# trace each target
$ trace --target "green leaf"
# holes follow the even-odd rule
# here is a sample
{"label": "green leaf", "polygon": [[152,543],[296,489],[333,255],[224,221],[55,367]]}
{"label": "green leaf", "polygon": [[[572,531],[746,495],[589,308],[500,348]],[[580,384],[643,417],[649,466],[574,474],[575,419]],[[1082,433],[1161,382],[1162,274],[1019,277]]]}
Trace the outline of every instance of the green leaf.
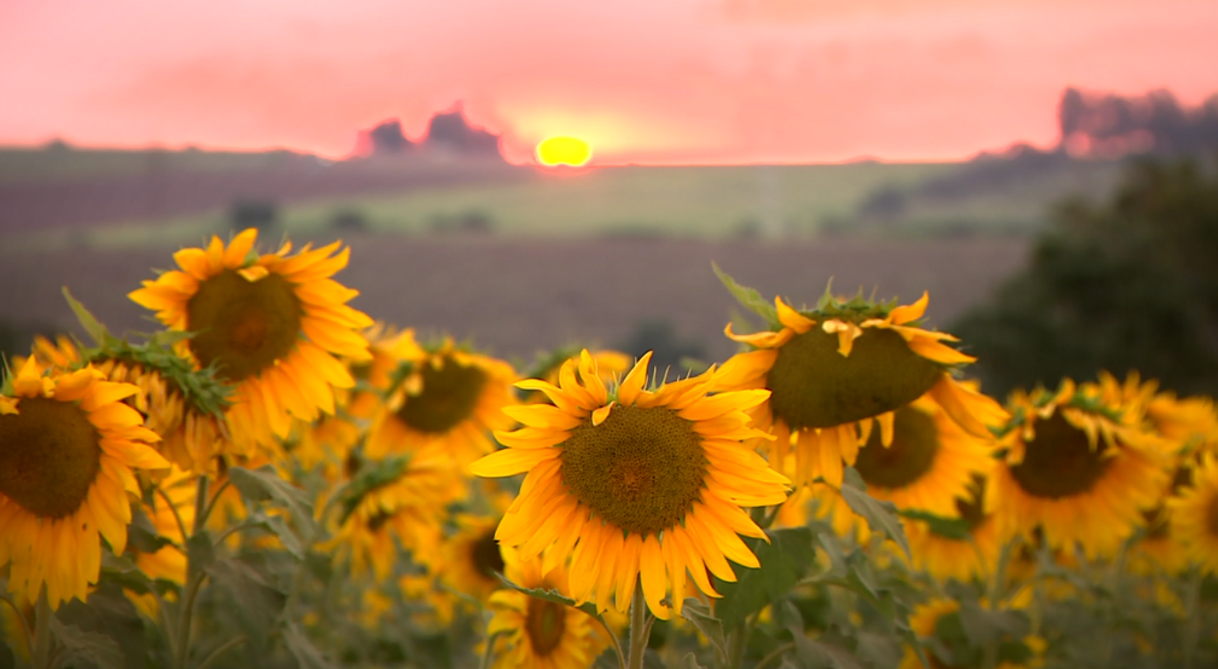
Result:
{"label": "green leaf", "polygon": [[272,466],[266,465],[256,470],[252,470],[241,467],[234,467],[228,470],[229,478],[245,499],[253,502],[274,501],[287,510],[292,520],[301,530],[302,538],[307,543],[311,540],[314,530],[312,504],[306,492],[294,486],[279,476]]}
{"label": "green leaf", "polygon": [[795,640],[795,665],[801,669],[863,669],[863,667],[853,655],[846,649],[836,645],[813,640],[803,635],[796,635]]}
{"label": "green leaf", "polygon": [[16,658],[14,653],[4,638],[0,638],[0,669],[10,669],[16,666]]}
{"label": "green leaf", "polygon": [[541,600],[562,604],[579,610],[589,615],[603,623],[604,619],[597,610],[595,602],[586,602],[578,607],[573,599],[563,596],[557,591],[538,588],[525,588],[511,581],[500,575],[500,580],[511,589]]}
{"label": "green leaf", "polygon": [[715,604],[715,612],[725,628],[732,628],[753,613],[784,596],[807,574],[815,560],[815,550],[813,546],[813,534],[810,528],[800,527],[767,532],[770,543],[754,538],[744,538],[745,542],[757,557],[760,563],[760,569],[737,568],[737,582],[731,583],[715,579],[714,586],[723,596]]}
{"label": "green leaf", "polygon": [[780,327],[781,323],[778,318],[776,308],[771,302],[762,297],[757,290],[741,286],[729,275],[720,268],[716,263],[712,262],[712,267],[717,277],[742,306],[763,317],[771,327]]}
{"label": "green leaf", "polygon": [[1024,613],[1011,610],[992,610],[981,606],[976,602],[964,601],[960,603],[959,617],[961,628],[971,644],[978,647],[985,647],[999,642],[1005,639],[1021,639],[1026,636],[1030,628],[1030,622]]}
{"label": "green leaf", "polygon": [[971,537],[968,522],[961,518],[951,518],[919,510],[903,510],[898,512],[898,516],[927,523],[928,527],[932,532],[945,538],[960,541],[969,541]]}
{"label": "green leaf", "polygon": [[187,540],[185,548],[191,570],[198,572],[205,571],[215,561],[215,547],[210,532],[202,530],[193,535]]}
{"label": "green leaf", "polygon": [[289,526],[285,518],[277,515],[261,515],[256,524],[276,535],[287,551],[294,557],[298,559],[304,559],[305,548],[298,536]]}
{"label": "green leaf", "polygon": [[99,582],[112,582],[140,594],[145,594],[153,591],[153,584],[150,578],[126,555],[116,556],[109,551],[103,551],[102,556],[100,577]]}
{"label": "green leaf", "polygon": [[76,300],[65,285],[61,291],[81,325],[98,346],[104,346],[113,339],[106,327],[99,322],[83,304]]}
{"label": "green leaf", "polygon": [[332,665],[295,622],[288,622],[283,626],[282,633],[283,640],[288,649],[297,660],[301,669],[331,669]]}
{"label": "green leaf", "polygon": [[227,593],[236,605],[232,608],[240,619],[240,625],[251,638],[265,638],[271,627],[281,614],[287,601],[287,595],[276,586],[270,574],[266,573],[262,554],[250,554],[235,558],[216,559],[207,569],[213,583]]}
{"label": "green leaf", "polygon": [[722,622],[714,616],[706,605],[694,598],[687,598],[683,604],[681,615],[703,634],[725,662],[727,658],[726,649],[727,645]]}
{"label": "green leaf", "polygon": [[99,669],[124,669],[124,658],[118,643],[108,636],[92,632],[87,632],[74,625],[65,625],[52,615],[50,619],[52,633],[61,648],[55,655],[51,666],[55,669],[74,667],[83,664],[95,666]]}
{"label": "green leaf", "polygon": [[865,492],[865,484],[856,470],[846,466],[843,486],[839,492],[853,512],[865,519],[872,530],[882,532],[899,546],[907,557],[911,556],[910,548],[894,503],[887,501],[879,501]]}

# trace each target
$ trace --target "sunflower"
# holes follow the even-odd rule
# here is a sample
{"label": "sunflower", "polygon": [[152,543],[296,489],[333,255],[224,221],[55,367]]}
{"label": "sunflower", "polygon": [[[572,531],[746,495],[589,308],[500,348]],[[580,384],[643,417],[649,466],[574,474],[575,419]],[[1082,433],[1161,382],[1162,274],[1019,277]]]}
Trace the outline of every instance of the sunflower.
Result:
{"label": "sunflower", "polygon": [[[916,607],[909,621],[910,628],[922,643],[931,669],[950,669],[983,665],[983,651],[972,644],[961,622],[962,611],[960,602],[950,599],[934,599]],[[1042,637],[1027,634],[1018,640],[1005,634],[997,643],[996,658],[996,669],[1017,669],[1042,666],[1047,644]],[[912,648],[908,647],[898,669],[921,669],[923,665]],[[1008,604],[1013,609],[1023,609],[1031,602],[1031,591],[1023,590]],[[987,605],[983,600],[981,606]]]}
{"label": "sunflower", "polygon": [[772,465],[779,470],[794,446],[796,483],[803,486],[819,477],[836,488],[842,485],[843,463],[854,465],[861,445],[868,443],[875,422],[880,425],[881,444],[888,447],[893,441],[895,412],[924,396],[935,403],[967,433],[982,440],[991,436],[986,426],[1001,422],[1006,415],[997,403],[959,383],[951,376],[950,369],[975,360],[943,343],[957,340],[951,335],[919,328],[911,324],[922,318],[928,302],[926,293],[917,303],[905,306],[876,304],[858,298],[843,303],[827,295],[816,310],[800,312],[776,297],[774,317],[782,329],[737,336],[729,323],[725,332],[730,338],[758,349],[733,356],[720,371],[720,389],[764,388],[771,391],[770,399],[752,412],[756,425],[777,437],[770,444]]}
{"label": "sunflower", "polygon": [[962,521],[965,534],[950,533],[939,530],[928,521],[906,518],[903,524],[909,544],[913,567],[943,581],[953,579],[964,582],[985,578],[997,563],[1002,547],[1002,542],[992,510],[985,507],[985,478],[976,476],[967,498],[956,498],[954,513],[945,515],[949,519]]}
{"label": "sunflower", "polygon": [[143,417],[121,401],[139,391],[134,385],[105,381],[101,373],[89,366],[74,372],[53,372],[43,377],[39,364],[31,357],[5,385],[11,389],[0,394],[0,566],[10,565],[9,590],[34,602],[44,586],[51,607],[73,598],[85,599],[89,584],[98,579],[101,559],[100,535],[117,555],[124,551],[131,514],[129,493],[138,497],[140,492],[133,470],[166,469],[170,464],[149,445],[159,438],[141,425]]}
{"label": "sunflower", "polygon": [[[110,381],[136,385],[140,391],[126,401],[145,416],[145,426],[161,437],[156,448],[173,464],[186,471],[202,471],[214,473],[215,456],[222,454],[228,441],[227,427],[218,411],[203,408],[184,392],[184,385],[157,367],[142,364],[132,358],[124,359],[102,350],[95,351],[86,360],[78,346],[69,337],[59,336],[54,342],[38,335],[32,347],[32,355],[41,365],[70,372],[89,362]],[[195,378],[184,382],[192,389],[214,394],[217,389],[206,379]],[[163,356],[152,356],[168,367],[173,361]],[[132,348],[127,353],[138,354],[141,350]]]}
{"label": "sunflower", "polygon": [[[590,352],[602,381],[608,384],[617,382],[630,370],[634,361],[630,355],[614,350],[596,350]],[[562,364],[568,360],[579,358],[579,349],[564,348],[554,352],[541,361],[530,374],[530,378],[539,378],[553,385],[558,385]],[[550,402],[542,391],[523,391],[523,403]]]}
{"label": "sunflower", "polygon": [[1205,571],[1218,575],[1218,457],[1206,453],[1194,474],[1192,486],[1183,489],[1179,496],[1168,500],[1167,504],[1171,512],[1171,533],[1179,539],[1188,557]]}
{"label": "sunflower", "polygon": [[[488,635],[499,634],[505,648],[496,659],[494,667],[531,667],[541,669],[583,669],[591,666],[610,642],[591,617],[575,608],[551,601],[535,598],[518,591],[503,589],[491,595],[490,606],[494,614],[488,626]],[[564,594],[569,579],[562,565],[557,565],[549,573],[543,573],[540,558],[508,565],[507,577],[524,588],[549,590]]]}
{"label": "sunflower", "polygon": [[172,330],[194,333],[182,343],[183,351],[202,368],[214,366],[219,377],[235,387],[226,416],[240,452],[247,452],[256,444],[269,445],[288,436],[292,416],[312,423],[321,413],[334,414],[334,388],[351,387],[355,381],[335,355],[357,360],[369,358],[367,341],[356,331],[373,323],[366,315],[344,304],[358,294],[329,278],[348,264],[349,248],[339,251],[340,241],[313,251],[309,245],[291,257],[288,242],[275,252],[260,255],[253,250],[258,230],[252,228],[237,235],[227,247],[215,236],[207,248],[186,248],[173,256],[181,270],[165,272],[128,296],[138,304],[157,311],[157,318]]}
{"label": "sunflower", "polygon": [[408,373],[373,415],[365,451],[370,457],[379,458],[392,454],[440,448],[464,466],[494,449],[489,431],[509,428],[514,424],[502,409],[515,403],[512,386],[517,377],[513,368],[505,362],[457,348],[450,339],[434,350],[419,349],[421,356],[403,361],[410,363]]}
{"label": "sunflower", "polygon": [[450,587],[479,601],[486,601],[490,594],[503,586],[497,574],[503,574],[506,566],[504,551],[511,551],[500,546],[495,537],[495,532],[500,520],[499,516],[482,516],[460,515],[454,520],[460,529],[457,534],[446,542],[441,549],[444,555],[441,565],[441,579]]}
{"label": "sunflower", "polygon": [[[916,510],[946,517],[957,515],[959,502],[971,499],[970,486],[976,476],[984,476],[992,466],[992,439],[981,439],[967,433],[934,402],[925,396],[894,411],[892,441],[885,447],[878,432],[872,431],[866,444],[860,448],[854,465],[867,487],[867,492],[876,499],[892,502],[898,510]],[[863,529],[858,520],[831,487],[816,487],[825,511],[833,511],[836,531],[845,535],[854,526]]]}
{"label": "sunflower", "polygon": [[377,582],[384,582],[390,575],[398,555],[398,545],[411,552],[416,562],[431,566],[436,560],[435,550],[442,536],[441,527],[448,504],[464,496],[466,484],[450,459],[443,452],[416,453],[390,481],[376,485],[362,494],[340,518],[331,540],[323,545],[323,550],[333,550],[336,561],[349,564],[354,577],[363,577],[370,569]]}
{"label": "sunflower", "polygon": [[1071,550],[1079,542],[1089,558],[1112,555],[1121,543],[1145,523],[1141,512],[1154,507],[1169,483],[1167,460],[1161,439],[1145,429],[1138,405],[1108,405],[1097,384],[1076,384],[1067,378],[1055,393],[1039,387],[1031,394],[1015,391],[1008,402],[1014,416],[1000,438],[1001,463],[996,467],[987,494],[996,496],[995,507],[1004,534],[1028,533],[1039,527],[1051,548]]}
{"label": "sunflower", "polygon": [[737,580],[726,558],[748,567],[758,567],[758,560],[736,533],[762,538],[766,536],[740,507],[782,504],[789,482],[740,441],[758,436],[743,411],[765,401],[769,393],[761,389],[708,395],[715,383],[714,371],[644,391],[650,353],[638,361],[611,395],[599,375],[593,358],[585,351],[579,360],[563,363],[558,386],[539,380],[521,381],[519,388],[543,391],[553,403],[510,407],[504,410],[526,427],[495,435],[507,447],[476,462],[471,469],[477,476],[498,477],[528,473],[495,535],[505,545],[519,547],[521,560],[530,560],[548,548],[545,567],[571,556],[570,593],[580,603],[594,599],[599,610],[606,610],[612,596],[620,613],[627,609],[638,578],[648,607],[658,617],[668,619],[670,605],[680,612],[681,596],[664,603],[670,585],[674,593],[684,593],[687,571],[702,592],[715,597],[706,569],[725,582]]}

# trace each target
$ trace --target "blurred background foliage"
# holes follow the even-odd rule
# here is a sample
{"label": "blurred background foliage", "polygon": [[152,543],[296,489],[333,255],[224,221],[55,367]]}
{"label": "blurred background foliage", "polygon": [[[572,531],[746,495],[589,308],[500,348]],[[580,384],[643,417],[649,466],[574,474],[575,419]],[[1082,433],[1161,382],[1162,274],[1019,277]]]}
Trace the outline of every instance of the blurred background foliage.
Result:
{"label": "blurred background foliage", "polygon": [[1049,227],[1037,237],[1027,267],[1005,283],[990,303],[974,308],[947,329],[966,341],[970,353],[980,358],[977,368],[988,392],[1001,396],[1016,386],[1055,385],[1063,376],[1089,377],[1104,368],[1120,376],[1132,370],[1161,380],[1163,386],[1184,393],[1218,394],[1218,218],[1218,153],[1210,155],[1137,160],[1127,165],[1121,183],[1109,199],[1095,203],[1075,196],[1054,206]]}

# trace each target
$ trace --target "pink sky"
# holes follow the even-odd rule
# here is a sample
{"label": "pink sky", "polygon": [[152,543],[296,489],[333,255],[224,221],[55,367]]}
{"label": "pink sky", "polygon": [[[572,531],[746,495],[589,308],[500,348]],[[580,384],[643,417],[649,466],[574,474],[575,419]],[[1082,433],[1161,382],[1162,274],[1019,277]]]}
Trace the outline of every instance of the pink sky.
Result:
{"label": "pink sky", "polygon": [[537,142],[552,133],[579,136],[594,145],[594,163],[678,163],[823,162],[870,156],[891,160],[957,159],[1022,140],[1045,146],[1056,142],[1056,102],[1067,85],[1134,95],[1165,86],[1191,105],[1218,91],[1218,3],[1211,0],[736,0],[512,0],[346,0],[6,0],[0,4],[0,144],[37,144],[58,136],[78,145],[139,147],[153,145],[248,149],[287,147],[341,158],[354,148],[357,130],[400,117],[409,137],[418,138],[431,114],[462,100],[470,120],[502,135],[511,160],[527,163]]}

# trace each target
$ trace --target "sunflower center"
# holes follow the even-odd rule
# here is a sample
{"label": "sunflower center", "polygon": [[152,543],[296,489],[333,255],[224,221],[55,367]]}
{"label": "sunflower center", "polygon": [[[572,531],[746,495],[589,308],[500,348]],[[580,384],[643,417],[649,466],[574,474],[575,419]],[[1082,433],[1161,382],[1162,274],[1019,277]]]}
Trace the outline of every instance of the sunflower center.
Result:
{"label": "sunflower center", "polygon": [[535,654],[544,657],[549,656],[561,643],[565,630],[566,616],[565,605],[556,602],[552,602],[530,597],[527,604],[525,630],[531,642]]}
{"label": "sunflower center", "polygon": [[907,407],[895,410],[893,440],[890,446],[884,448],[879,430],[873,430],[867,444],[860,449],[854,466],[868,485],[889,489],[901,489],[918,481],[932,468],[939,446],[936,426],[932,418],[922,411]]}
{"label": "sunflower center", "polygon": [[416,396],[410,396],[396,414],[405,424],[420,432],[432,434],[447,432],[471,416],[476,408],[487,379],[486,373],[477,367],[460,365],[453,358],[446,358],[441,366],[424,365],[421,371],[421,393]]}
{"label": "sunflower center", "polygon": [[282,275],[270,274],[257,281],[249,281],[233,270],[228,269],[200,283],[198,291],[187,305],[187,330],[198,333],[189,340],[190,349],[204,367],[216,362],[219,377],[232,381],[240,381],[255,375],[288,355],[296,344],[299,336],[303,310],[291,284]]}
{"label": "sunflower center", "polygon": [[493,528],[486,532],[476,541],[472,545],[470,549],[470,558],[478,573],[491,580],[497,580],[496,573],[503,573],[505,569],[505,563],[498,542],[494,539],[495,529]]}
{"label": "sunflower center", "polygon": [[593,426],[590,418],[573,430],[569,439],[562,444],[560,475],[571,492],[599,518],[627,532],[635,532],[645,537],[673,527],[681,521],[699,498],[707,474],[707,459],[691,423],[670,409],[615,406],[600,426]]}
{"label": "sunflower center", "polygon": [[382,509],[377,511],[376,513],[367,520],[367,527],[371,533],[378,533],[393,516],[393,514]]}
{"label": "sunflower center", "polygon": [[768,386],[772,392],[770,402],[774,414],[794,430],[806,428],[824,428],[852,422],[894,410],[911,402],[927,392],[940,378],[944,372],[939,366],[914,352],[899,334],[885,329],[867,328],[864,335],[855,339],[850,356],[838,354],[838,337],[816,328],[796,336],[780,348],[775,362],[768,375]]}
{"label": "sunflower center", "polygon": [[1010,468],[1012,476],[1022,489],[1029,494],[1038,497],[1055,499],[1077,495],[1088,491],[1104,475],[1111,463],[1110,459],[1103,457],[1101,451],[1092,449],[1084,432],[1071,425],[1058,412],[1050,418],[1036,423],[1034,439],[1026,444],[1024,461]]}
{"label": "sunflower center", "polygon": [[100,435],[82,410],[74,404],[41,397],[20,399],[17,414],[0,415],[0,492],[36,516],[55,519],[64,517],[76,511],[84,501],[100,469]]}

